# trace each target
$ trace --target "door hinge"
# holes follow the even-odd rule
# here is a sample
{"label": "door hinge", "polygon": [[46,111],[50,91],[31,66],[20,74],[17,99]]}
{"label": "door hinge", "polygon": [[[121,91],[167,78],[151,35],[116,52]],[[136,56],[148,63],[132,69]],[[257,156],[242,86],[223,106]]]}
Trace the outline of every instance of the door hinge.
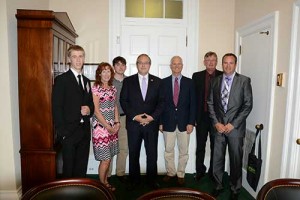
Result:
{"label": "door hinge", "polygon": [[239,55],[243,54],[242,53],[242,48],[240,44],[239,51]]}
{"label": "door hinge", "polygon": [[186,36],[186,48],[188,44],[188,36]]}

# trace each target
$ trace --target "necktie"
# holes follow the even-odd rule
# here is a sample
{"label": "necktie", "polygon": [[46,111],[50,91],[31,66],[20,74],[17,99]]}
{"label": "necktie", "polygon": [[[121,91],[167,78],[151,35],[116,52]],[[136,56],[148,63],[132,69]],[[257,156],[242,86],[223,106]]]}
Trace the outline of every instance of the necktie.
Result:
{"label": "necktie", "polygon": [[179,94],[179,86],[178,79],[176,76],[174,83],[174,89],[173,96],[173,100],[175,107],[177,107]]}
{"label": "necktie", "polygon": [[223,109],[225,113],[227,112],[227,108],[229,96],[229,83],[231,79],[230,77],[225,77],[224,85],[223,89],[221,93],[221,97]]}
{"label": "necktie", "polygon": [[81,79],[81,75],[76,76],[78,77],[78,81],[79,87],[82,92],[84,91],[84,89],[82,85]]}
{"label": "necktie", "polygon": [[146,96],[147,90],[147,86],[146,79],[144,76],[142,79],[142,94],[144,101]]}

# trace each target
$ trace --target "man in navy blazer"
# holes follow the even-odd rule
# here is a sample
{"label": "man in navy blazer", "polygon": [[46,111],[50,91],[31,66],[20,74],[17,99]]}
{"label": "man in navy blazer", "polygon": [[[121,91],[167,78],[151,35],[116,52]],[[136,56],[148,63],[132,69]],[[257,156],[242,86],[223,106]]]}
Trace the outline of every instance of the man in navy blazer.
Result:
{"label": "man in navy blazer", "polygon": [[[185,170],[189,156],[188,154],[190,135],[194,129],[196,111],[195,92],[193,80],[186,77],[181,74],[183,66],[182,60],[180,56],[175,56],[171,59],[170,66],[172,75],[162,80],[162,87],[165,99],[165,107],[161,117],[161,121],[160,130],[163,134],[165,143],[165,151],[164,155],[167,174],[163,179],[166,183],[172,178],[177,176],[177,182],[180,186],[184,185]],[[176,139],[179,151],[177,168],[176,170],[174,159],[174,150]]]}
{"label": "man in navy blazer", "polygon": [[207,104],[214,129],[215,140],[213,162],[213,173],[216,183],[214,194],[216,196],[223,191],[223,178],[225,166],[225,159],[226,147],[228,146],[230,165],[230,185],[232,200],[238,199],[239,192],[242,186],[242,171],[243,149],[243,145],[246,129],[246,119],[252,110],[253,102],[251,82],[250,78],[237,73],[235,71],[237,63],[237,58],[232,52],[224,55],[222,59],[223,75],[212,80],[210,88],[210,92]]}
{"label": "man in navy blazer", "polygon": [[138,57],[136,62],[138,73],[125,78],[123,82],[123,85],[120,96],[120,102],[123,110],[126,115],[126,125],[128,138],[129,156],[129,176],[132,184],[127,189],[132,190],[141,184],[140,169],[140,165],[139,160],[142,141],[144,141],[147,159],[146,165],[147,181],[148,185],[156,190],[159,186],[156,181],[157,171],[157,157],[158,135],[159,118],[162,112],[164,104],[163,96],[159,93],[160,89],[161,79],[148,73],[151,65],[151,58],[146,54],[140,54]]}
{"label": "man in navy blazer", "polygon": [[84,50],[81,46],[75,45],[68,48],[68,59],[70,62],[70,69],[66,72],[56,77],[54,83],[52,98],[53,117],[57,135],[61,142],[62,146],[63,168],[63,177],[67,178],[76,177],[85,177],[87,169],[89,152],[91,134],[90,127],[90,118],[94,112],[94,106],[92,97],[90,80],[83,75],[82,74],[82,69],[84,62],[85,54]]}

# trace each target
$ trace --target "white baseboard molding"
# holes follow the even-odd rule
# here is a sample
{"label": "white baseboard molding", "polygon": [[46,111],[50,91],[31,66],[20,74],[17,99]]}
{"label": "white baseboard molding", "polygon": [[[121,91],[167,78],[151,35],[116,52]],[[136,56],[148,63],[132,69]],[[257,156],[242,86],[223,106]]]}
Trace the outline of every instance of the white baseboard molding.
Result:
{"label": "white baseboard molding", "polygon": [[20,187],[16,190],[0,190],[0,199],[7,200],[17,200],[21,199],[22,193],[22,187]]}

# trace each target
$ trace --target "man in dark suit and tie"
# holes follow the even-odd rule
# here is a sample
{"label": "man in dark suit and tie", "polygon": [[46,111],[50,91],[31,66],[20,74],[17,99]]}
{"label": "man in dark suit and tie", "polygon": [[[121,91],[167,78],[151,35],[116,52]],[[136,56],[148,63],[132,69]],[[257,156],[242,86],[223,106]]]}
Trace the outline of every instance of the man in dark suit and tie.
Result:
{"label": "man in dark suit and tie", "polygon": [[70,69],[66,72],[56,77],[54,84],[52,98],[52,103],[53,117],[57,135],[62,145],[63,169],[63,177],[67,178],[76,177],[85,177],[86,175],[88,160],[91,134],[90,127],[90,118],[94,111],[94,106],[92,97],[90,80],[82,75],[82,68],[84,63],[85,53],[83,48],[75,44],[68,49],[68,59],[70,63]]}
{"label": "man in dark suit and tie", "polygon": [[[174,56],[171,60],[170,66],[172,73],[172,75],[162,80],[162,90],[165,97],[165,108],[161,116],[161,124],[159,128],[161,132],[163,132],[165,147],[165,151],[164,155],[167,174],[163,179],[166,182],[177,175],[177,183],[182,187],[185,183],[184,177],[185,175],[185,170],[189,156],[188,152],[190,136],[194,128],[196,111],[195,94],[194,84],[192,80],[182,75],[181,72],[183,67],[182,58],[178,56]],[[176,139],[179,153],[178,158],[178,165],[176,170],[174,158],[174,150]]]}
{"label": "man in dark suit and tie", "polygon": [[228,146],[230,165],[230,179],[231,199],[237,199],[242,185],[242,169],[243,147],[243,143],[246,130],[246,119],[252,110],[253,102],[251,82],[250,78],[242,75],[235,72],[237,63],[237,58],[232,52],[224,55],[222,59],[223,75],[216,78],[211,82],[210,92],[208,100],[208,107],[214,128],[215,139],[213,161],[213,173],[216,183],[216,187],[214,193],[216,196],[223,191],[223,179],[225,160],[226,147]]}
{"label": "man in dark suit and tie", "polygon": [[196,117],[196,170],[195,179],[198,181],[205,175],[207,167],[204,164],[206,144],[208,135],[209,133],[210,143],[210,164],[208,173],[212,178],[212,167],[213,155],[214,139],[212,131],[213,128],[209,116],[207,105],[207,97],[208,97],[210,81],[214,78],[222,74],[222,71],[217,70],[216,68],[218,60],[217,59],[217,53],[210,51],[205,54],[203,63],[206,69],[202,71],[193,73],[192,78],[195,84],[196,98],[196,110],[197,108]]}
{"label": "man in dark suit and tie", "polygon": [[120,102],[124,112],[126,115],[126,125],[128,137],[129,157],[129,176],[131,181],[131,185],[128,189],[132,190],[139,185],[141,181],[140,172],[140,164],[139,162],[141,145],[143,140],[146,152],[147,160],[147,170],[146,168],[148,185],[154,189],[159,187],[156,181],[157,171],[157,154],[158,134],[159,118],[162,112],[164,105],[163,95],[159,94],[161,81],[158,77],[149,74],[149,70],[151,65],[151,58],[146,54],[140,54],[138,57],[136,62],[138,73],[124,79],[120,97]]}

